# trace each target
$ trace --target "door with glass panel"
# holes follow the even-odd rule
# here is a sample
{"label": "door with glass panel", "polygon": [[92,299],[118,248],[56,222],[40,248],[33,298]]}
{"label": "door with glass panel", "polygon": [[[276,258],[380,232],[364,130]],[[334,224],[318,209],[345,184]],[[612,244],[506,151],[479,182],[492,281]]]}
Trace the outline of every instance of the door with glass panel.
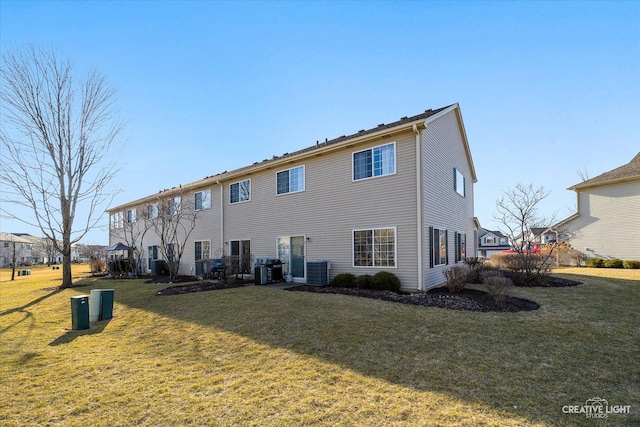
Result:
{"label": "door with glass panel", "polygon": [[305,245],[306,241],[305,236],[288,236],[286,237],[279,237],[277,240],[277,256],[285,265],[285,274],[291,275],[292,279],[297,282],[305,282]]}

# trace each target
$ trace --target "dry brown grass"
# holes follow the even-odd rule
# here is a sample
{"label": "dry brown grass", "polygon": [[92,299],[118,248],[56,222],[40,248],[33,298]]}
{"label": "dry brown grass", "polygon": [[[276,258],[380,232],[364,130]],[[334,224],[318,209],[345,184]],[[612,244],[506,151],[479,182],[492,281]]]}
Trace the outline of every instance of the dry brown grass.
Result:
{"label": "dry brown grass", "polygon": [[[609,399],[610,404],[636,405],[631,416],[610,415],[609,425],[637,425],[640,396],[637,362],[639,281],[634,278],[607,279],[581,276],[586,285],[570,288],[513,289],[513,294],[540,302],[540,311],[515,314],[460,312],[337,295],[289,292],[257,286],[168,297],[155,297],[158,287],[138,280],[86,281],[87,287],[59,291],[47,290],[57,282],[49,271],[37,272],[13,283],[0,271],[0,425],[90,425],[105,426],[242,425],[271,426],[294,425],[437,425],[448,426],[597,425],[582,415],[562,414],[562,405],[580,405],[595,396]],[[115,288],[114,319],[93,324],[89,331],[71,331],[69,298],[96,288]]]}

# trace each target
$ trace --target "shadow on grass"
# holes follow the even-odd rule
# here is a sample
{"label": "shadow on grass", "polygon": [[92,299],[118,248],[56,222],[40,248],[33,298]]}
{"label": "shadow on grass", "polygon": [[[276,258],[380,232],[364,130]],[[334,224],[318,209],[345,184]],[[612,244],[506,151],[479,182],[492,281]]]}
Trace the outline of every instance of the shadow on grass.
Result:
{"label": "shadow on grass", "polygon": [[[51,297],[59,293],[65,289],[62,288],[54,288],[51,292],[36,299],[22,306],[6,310],[0,312],[0,316],[5,316],[16,312],[20,312],[24,311],[28,308],[33,306],[41,302],[46,299]],[[2,332],[4,331],[0,331],[0,333]]]}
{"label": "shadow on grass", "polygon": [[[561,413],[562,405],[598,394],[612,395],[618,381],[631,387],[624,357],[598,347],[599,355],[589,357],[590,341],[608,340],[607,329],[617,330],[627,324],[635,309],[628,295],[607,294],[625,313],[625,319],[606,314],[607,328],[579,324],[567,314],[579,310],[582,317],[588,317],[597,306],[599,291],[592,295],[593,287],[541,288],[539,293],[552,293],[558,296],[547,296],[554,310],[522,313],[479,313],[413,306],[354,297],[286,291],[250,286],[242,288],[154,298],[157,288],[123,287],[118,292],[118,303],[178,320],[215,328],[249,338],[259,343],[305,355],[392,383],[422,391],[441,393],[472,404],[480,401],[495,410],[534,422],[570,424],[577,420]],[[606,360],[611,363],[607,376],[615,372],[615,378],[603,377],[586,387],[582,377],[592,371],[599,373],[598,366]],[[577,306],[586,298],[586,307]],[[574,369],[579,364],[583,370]]]}
{"label": "shadow on grass", "polygon": [[91,324],[89,329],[81,330],[67,330],[65,333],[48,344],[50,346],[55,346],[67,344],[73,341],[80,336],[84,336],[97,334],[102,333],[105,328],[109,323],[111,319],[97,322]]}

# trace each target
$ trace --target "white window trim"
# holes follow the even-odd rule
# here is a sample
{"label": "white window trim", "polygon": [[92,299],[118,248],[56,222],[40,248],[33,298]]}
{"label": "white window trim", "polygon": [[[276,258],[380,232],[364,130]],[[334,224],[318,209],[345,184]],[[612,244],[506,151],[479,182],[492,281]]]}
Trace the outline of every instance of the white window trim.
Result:
{"label": "white window trim", "polygon": [[[352,246],[351,250],[352,260],[352,268],[378,269],[398,269],[398,259],[397,255],[398,245],[398,238],[397,227],[393,226],[394,227],[384,227],[362,228],[352,229],[351,234],[351,238]],[[372,258],[373,265],[369,266],[363,266],[355,264],[355,250],[354,233],[357,231],[372,231],[375,239],[375,230],[387,230],[392,228],[394,231],[394,266],[385,266],[375,265],[375,258]],[[373,257],[375,257],[375,251],[372,251]]]}
{"label": "white window trim", "polygon": [[[439,255],[440,263],[436,264],[435,259],[436,249],[439,253],[440,246],[438,241],[437,247],[432,248],[434,257],[433,262],[433,268],[440,267],[448,265],[449,251],[449,241],[448,230],[445,228],[441,228],[434,226],[432,228],[434,232],[437,230],[441,233],[444,232],[446,237],[445,236],[445,241],[446,251],[444,259]],[[436,244],[435,239],[432,239],[432,244],[435,246]]]}
{"label": "white window trim", "polygon": [[[304,164],[298,166],[294,166],[290,168],[277,171],[276,172],[275,176],[276,184],[276,196],[285,196],[291,194],[299,193],[307,191],[306,190],[306,168]],[[302,168],[303,181],[302,182],[302,189],[300,190],[293,191],[289,191],[285,193],[278,193],[278,183],[277,178],[279,173],[286,171],[291,171],[292,169],[296,169],[298,168]]]}
{"label": "white window trim", "polygon": [[[459,195],[460,197],[465,198],[466,196],[466,178],[464,174],[457,168],[454,167],[454,189],[455,193]],[[463,178],[462,179],[462,195],[458,190],[458,175]]]}
{"label": "white window trim", "polygon": [[[352,152],[351,159],[351,167],[352,165],[351,176],[352,182],[359,182],[366,181],[372,179],[387,177],[392,176],[397,174],[397,146],[396,141],[393,141],[382,144],[368,148]],[[371,150],[373,155],[373,149],[386,146],[388,145],[393,145],[394,157],[394,165],[393,163],[394,172],[392,173],[375,176],[368,177],[357,179],[354,178],[355,173],[354,166],[355,154],[362,153],[362,152]]]}
{"label": "white window trim", "polygon": [[[194,193],[194,208],[196,208],[196,195],[199,194],[203,194],[202,199],[202,203],[203,207],[199,209],[194,209],[197,211],[211,209],[212,202],[211,197],[211,189],[203,189],[205,190],[198,191]],[[205,198],[204,194],[208,194],[208,198]],[[205,199],[206,201],[207,206],[205,208]]]}
{"label": "white window trim", "polygon": [[[251,201],[252,193],[252,183],[250,178],[231,183],[228,188],[229,194],[229,205],[234,205],[236,204],[249,202]],[[249,198],[246,200],[239,200],[236,202],[231,201],[231,186],[234,185],[238,184],[239,187],[242,182],[246,181],[250,182],[249,183]],[[277,173],[276,175],[276,186],[277,184]],[[282,194],[286,194],[288,193],[284,193]],[[277,187],[276,190],[277,192]]]}

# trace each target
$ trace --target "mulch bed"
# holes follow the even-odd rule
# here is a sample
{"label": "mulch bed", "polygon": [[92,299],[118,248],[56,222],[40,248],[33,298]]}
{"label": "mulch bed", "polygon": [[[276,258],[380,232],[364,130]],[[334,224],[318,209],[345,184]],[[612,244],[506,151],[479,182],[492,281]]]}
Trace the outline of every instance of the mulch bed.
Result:
{"label": "mulch bed", "polygon": [[497,303],[488,293],[478,290],[466,289],[458,293],[449,293],[448,288],[436,288],[423,293],[405,294],[388,291],[365,289],[331,287],[327,286],[321,287],[317,286],[303,285],[286,290],[293,291],[301,291],[349,295],[415,305],[427,306],[458,310],[482,312],[513,312],[537,310],[540,306],[536,303],[528,300],[512,297],[506,297],[501,303]]}
{"label": "mulch bed", "polygon": [[[426,292],[411,294],[380,290],[322,286],[300,285],[285,290],[349,295],[415,305],[436,307],[457,310],[484,312],[508,312],[531,311],[539,309],[540,305],[532,301],[514,297],[506,297],[502,302],[498,302],[489,294],[480,290],[466,289],[458,293],[450,293],[446,287],[435,288]],[[239,281],[231,284],[214,281],[207,281],[199,283],[193,283],[168,287],[158,291],[156,295],[161,296],[175,295],[198,292],[236,288],[245,286],[252,283]],[[144,283],[165,284],[179,283],[186,281],[193,281],[194,277],[186,276],[179,276],[172,282],[165,276],[155,276]],[[553,276],[548,277],[547,287],[558,287],[575,286],[582,283]]]}
{"label": "mulch bed", "polygon": [[[155,294],[159,296],[176,295],[197,292],[235,288],[242,287],[247,284],[243,282],[236,282],[232,284],[215,282],[204,282],[202,283],[198,283],[186,285],[179,285],[166,288],[161,290]],[[150,280],[145,283],[152,283]]]}

